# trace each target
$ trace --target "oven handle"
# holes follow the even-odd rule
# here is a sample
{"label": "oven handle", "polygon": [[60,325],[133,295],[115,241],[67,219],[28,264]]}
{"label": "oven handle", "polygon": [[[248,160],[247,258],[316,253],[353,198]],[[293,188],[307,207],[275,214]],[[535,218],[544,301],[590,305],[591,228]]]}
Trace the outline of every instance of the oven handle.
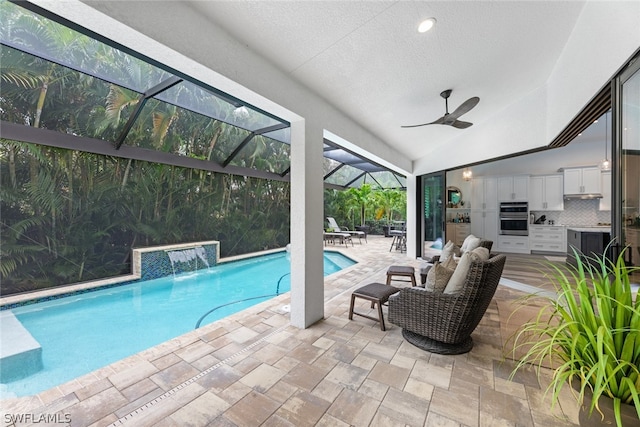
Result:
{"label": "oven handle", "polygon": [[522,208],[522,207],[526,208],[528,207],[528,203],[526,202],[515,202],[511,203],[507,202],[502,202],[504,203],[500,203],[500,207],[515,207]]}
{"label": "oven handle", "polygon": [[501,215],[500,220],[507,220],[518,221],[522,220],[526,221],[527,220],[526,216],[518,217],[502,217]]}

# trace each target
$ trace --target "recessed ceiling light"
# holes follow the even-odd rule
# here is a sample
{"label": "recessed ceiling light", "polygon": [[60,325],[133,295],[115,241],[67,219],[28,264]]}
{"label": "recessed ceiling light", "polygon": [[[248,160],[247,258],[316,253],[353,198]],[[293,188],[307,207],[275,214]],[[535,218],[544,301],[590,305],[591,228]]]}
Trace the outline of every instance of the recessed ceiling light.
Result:
{"label": "recessed ceiling light", "polygon": [[418,27],[418,32],[423,33],[428,31],[434,26],[436,22],[436,18],[428,18],[420,23]]}

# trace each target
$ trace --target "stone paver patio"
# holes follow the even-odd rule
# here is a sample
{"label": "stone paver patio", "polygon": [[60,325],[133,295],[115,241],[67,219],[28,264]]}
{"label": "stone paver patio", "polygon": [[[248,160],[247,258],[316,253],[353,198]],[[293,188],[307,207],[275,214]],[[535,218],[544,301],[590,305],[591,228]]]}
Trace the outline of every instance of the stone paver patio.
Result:
{"label": "stone paver patio", "polygon": [[[398,327],[386,321],[387,330],[382,332],[376,322],[359,317],[348,320],[350,294],[356,288],[371,282],[384,282],[386,269],[393,264],[420,266],[420,262],[395,251],[389,252],[390,239],[370,235],[368,244],[330,247],[357,259],[358,264],[325,279],[325,319],[304,330],[290,326],[287,308],[290,297],[286,294],[137,354],[35,396],[1,401],[3,426],[12,425],[6,415],[26,414],[68,417],[72,426],[364,426],[513,426],[577,426],[577,406],[567,389],[552,411],[550,401],[534,372],[521,372],[510,382],[511,362],[504,359],[500,315],[497,302],[512,300],[522,295],[520,291],[500,286],[492,304],[474,335],[475,347],[465,355],[446,356],[425,352],[405,342]],[[358,310],[367,312],[368,303],[359,299]],[[541,381],[545,382],[550,374],[543,371]],[[394,286],[408,286],[398,281]]]}

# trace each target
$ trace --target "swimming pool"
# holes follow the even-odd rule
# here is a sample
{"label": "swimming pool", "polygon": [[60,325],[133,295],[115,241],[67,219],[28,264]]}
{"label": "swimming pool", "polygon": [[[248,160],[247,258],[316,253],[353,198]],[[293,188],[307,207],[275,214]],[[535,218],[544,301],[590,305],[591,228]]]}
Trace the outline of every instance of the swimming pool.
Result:
{"label": "swimming pool", "polygon": [[[226,263],[205,270],[125,285],[24,306],[10,310],[41,345],[44,369],[28,377],[2,385],[1,397],[33,395],[195,329],[199,322],[204,325],[269,299],[277,294],[290,291],[290,265],[285,251],[273,254]],[[328,275],[354,264],[352,260],[336,252],[324,252],[324,276]]]}

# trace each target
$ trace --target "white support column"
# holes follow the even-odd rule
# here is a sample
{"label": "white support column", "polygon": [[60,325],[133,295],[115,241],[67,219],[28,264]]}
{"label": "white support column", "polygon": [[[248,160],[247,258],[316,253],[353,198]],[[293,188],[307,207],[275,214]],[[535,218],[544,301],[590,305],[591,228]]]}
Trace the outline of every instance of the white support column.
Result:
{"label": "white support column", "polygon": [[407,249],[407,254],[410,258],[415,259],[417,255],[417,243],[415,237],[418,224],[417,223],[418,220],[416,212],[418,200],[416,200],[417,182],[415,175],[408,175],[406,179],[406,194],[407,206],[406,213]]}
{"label": "white support column", "polygon": [[306,120],[291,123],[291,235],[291,306],[290,321],[292,325],[303,329],[324,318],[323,238],[322,233],[324,223],[323,210],[323,132],[321,127],[312,125]]}

